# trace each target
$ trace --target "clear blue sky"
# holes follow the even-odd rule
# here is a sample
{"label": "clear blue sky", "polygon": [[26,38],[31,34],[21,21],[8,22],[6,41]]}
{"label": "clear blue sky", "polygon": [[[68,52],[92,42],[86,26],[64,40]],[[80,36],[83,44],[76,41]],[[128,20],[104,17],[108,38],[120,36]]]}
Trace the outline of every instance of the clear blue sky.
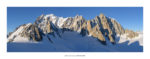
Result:
{"label": "clear blue sky", "polygon": [[7,7],[7,31],[8,33],[14,31],[16,27],[18,27],[20,25],[28,23],[33,23],[36,19],[36,18],[42,14],[51,14],[51,13],[57,16],[68,17],[73,17],[77,15],[77,14],[82,15],[85,19],[89,20],[90,19],[96,18],[94,17],[97,16],[101,13],[102,13],[106,16],[108,16],[114,18],[125,28],[126,28],[136,31],[143,31],[143,8],[141,7]]}

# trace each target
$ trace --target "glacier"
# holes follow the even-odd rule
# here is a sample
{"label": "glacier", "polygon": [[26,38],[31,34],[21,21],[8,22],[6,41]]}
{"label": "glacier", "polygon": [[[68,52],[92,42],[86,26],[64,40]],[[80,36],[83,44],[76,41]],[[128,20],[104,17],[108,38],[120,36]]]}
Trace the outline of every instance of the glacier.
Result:
{"label": "glacier", "polygon": [[[48,35],[43,37],[44,40],[40,42],[35,43],[31,42],[23,42],[25,43],[19,42],[9,42],[7,45],[7,51],[10,52],[142,52],[143,50],[143,46],[140,46],[138,42],[138,41],[133,42],[132,44],[128,45],[129,41],[125,41],[121,43],[117,43],[114,45],[109,42],[110,41],[106,41],[107,43],[107,45],[104,45],[99,42],[98,39],[88,36],[89,35],[84,36],[84,37],[77,32],[65,31],[62,35],[60,39],[56,34],[57,37],[53,37],[52,35]],[[120,39],[119,36],[116,40],[119,42]],[[46,37],[51,37],[51,40],[50,40]],[[108,40],[107,37],[106,40]],[[121,40],[123,40],[122,38]]]}

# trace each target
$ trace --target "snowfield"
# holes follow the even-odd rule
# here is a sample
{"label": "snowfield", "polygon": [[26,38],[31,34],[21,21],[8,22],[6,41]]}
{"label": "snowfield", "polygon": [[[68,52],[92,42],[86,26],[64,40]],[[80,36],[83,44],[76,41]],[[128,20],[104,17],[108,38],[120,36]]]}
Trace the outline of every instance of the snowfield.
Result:
{"label": "snowfield", "polygon": [[[66,31],[62,34],[61,33],[61,37],[60,37],[56,35],[55,36],[55,37],[51,35],[49,35],[43,36],[43,41],[35,43],[31,42],[26,42],[22,43],[18,42],[11,42],[7,43],[7,51],[10,52],[141,52],[143,51],[142,40],[143,39],[142,34],[139,35],[141,36],[132,40],[125,40],[125,39],[123,36],[121,39],[118,37],[116,37],[116,42],[119,42],[114,45],[109,42],[107,38],[106,37],[106,41],[107,45],[104,45],[100,43],[98,39],[91,37],[87,35],[83,37],[83,36],[76,32]],[[50,38],[50,39],[48,38],[49,36]],[[140,41],[140,46],[139,44]]]}

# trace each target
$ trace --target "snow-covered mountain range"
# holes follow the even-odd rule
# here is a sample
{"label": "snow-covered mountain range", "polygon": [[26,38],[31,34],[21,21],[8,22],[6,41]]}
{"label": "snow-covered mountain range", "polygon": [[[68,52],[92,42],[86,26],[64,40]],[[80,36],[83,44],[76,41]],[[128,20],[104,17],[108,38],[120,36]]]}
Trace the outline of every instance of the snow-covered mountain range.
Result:
{"label": "snow-covered mountain range", "polygon": [[[123,28],[117,21],[112,18],[108,17],[107,17],[103,14],[101,14],[93,19],[91,20],[86,20],[81,16],[78,15],[74,17],[66,17],[66,18],[55,16],[54,14],[51,14],[47,15],[43,15],[39,16],[33,24],[32,23],[24,24],[15,29],[14,32],[9,33],[8,38],[8,51],[57,51],[55,52],[59,51],[63,52],[64,51],[77,51],[81,52],[83,51],[87,52],[96,51],[143,51],[143,33],[139,32],[135,32],[131,30]],[[22,50],[17,50],[20,49]]]}

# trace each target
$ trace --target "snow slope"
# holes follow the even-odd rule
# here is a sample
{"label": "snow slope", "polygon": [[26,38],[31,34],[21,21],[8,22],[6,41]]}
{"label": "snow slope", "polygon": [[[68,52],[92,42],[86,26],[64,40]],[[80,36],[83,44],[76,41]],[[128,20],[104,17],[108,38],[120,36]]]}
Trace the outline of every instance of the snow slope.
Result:
{"label": "snow slope", "polygon": [[139,36],[134,38],[130,39],[126,37],[126,34],[120,36],[120,39],[118,43],[123,43],[129,41],[128,45],[130,45],[135,42],[138,42],[140,46],[143,46],[143,33],[139,33]]}
{"label": "snow slope", "polygon": [[[116,45],[112,45],[109,41],[107,41],[107,45],[104,45],[99,42],[98,39],[88,36],[84,36],[84,37],[78,33],[76,32],[66,31],[62,34],[61,38],[56,35],[55,36],[57,37],[55,37],[51,35],[43,36],[43,38],[44,40],[40,42],[36,43],[28,43],[30,42],[22,43],[12,42],[8,43],[7,48],[8,50],[6,51],[11,52],[141,52],[143,51],[143,47],[138,45],[138,42],[134,42],[133,44],[128,45],[128,42],[127,41],[123,43],[117,43]],[[116,40],[120,40],[118,39],[120,38],[116,39]],[[50,37],[50,39],[47,38]],[[106,40],[108,40],[107,37]]]}
{"label": "snow slope", "polygon": [[32,23],[28,23],[28,24],[24,26],[20,26],[19,29],[18,29],[13,33],[9,36],[11,37],[8,37],[8,40],[13,40],[13,42],[29,42],[28,38],[26,37],[22,37],[19,35],[24,29],[24,27],[28,27],[28,26],[32,25]]}

